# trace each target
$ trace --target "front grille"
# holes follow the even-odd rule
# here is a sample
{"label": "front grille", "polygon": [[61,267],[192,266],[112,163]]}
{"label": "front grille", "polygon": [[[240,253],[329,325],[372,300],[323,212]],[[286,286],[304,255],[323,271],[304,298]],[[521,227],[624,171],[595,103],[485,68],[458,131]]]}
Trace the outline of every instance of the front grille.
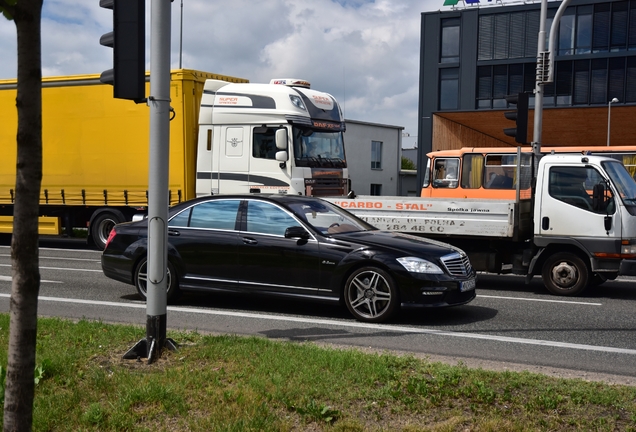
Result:
{"label": "front grille", "polygon": [[316,178],[306,181],[307,195],[320,197],[321,196],[343,196],[348,193],[347,186],[347,181],[348,180],[336,177],[326,177],[322,178]]}
{"label": "front grille", "polygon": [[472,274],[472,268],[470,262],[468,258],[465,254],[455,253],[454,253],[441,257],[441,260],[444,265],[446,269],[451,275],[458,276],[466,276]]}

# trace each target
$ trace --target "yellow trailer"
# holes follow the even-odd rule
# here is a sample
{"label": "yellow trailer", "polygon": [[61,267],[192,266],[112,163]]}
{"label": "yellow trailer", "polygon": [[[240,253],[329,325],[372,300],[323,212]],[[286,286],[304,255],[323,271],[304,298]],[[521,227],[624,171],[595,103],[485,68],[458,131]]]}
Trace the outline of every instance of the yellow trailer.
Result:
{"label": "yellow trailer", "polygon": [[[75,227],[88,227],[89,241],[102,249],[113,224],[131,220],[135,214],[145,212],[147,205],[149,147],[149,109],[147,105],[125,100],[113,99],[113,87],[100,83],[98,74],[43,78],[43,173],[40,202],[41,233],[59,234],[62,230],[71,237]],[[169,192],[171,205],[195,197],[196,161],[199,109],[205,79],[214,79],[232,82],[248,82],[244,79],[185,69],[171,72],[171,106],[174,110],[170,126],[170,151]],[[0,105],[3,121],[0,130],[0,142],[2,149],[0,160],[0,232],[10,232],[15,196],[17,112],[15,105],[16,80],[0,80]],[[145,93],[149,94],[149,79]]]}

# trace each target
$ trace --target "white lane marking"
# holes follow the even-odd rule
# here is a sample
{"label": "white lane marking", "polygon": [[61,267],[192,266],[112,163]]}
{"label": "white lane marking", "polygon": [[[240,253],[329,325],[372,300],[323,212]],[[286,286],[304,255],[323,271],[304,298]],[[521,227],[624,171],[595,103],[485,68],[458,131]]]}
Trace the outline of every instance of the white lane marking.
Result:
{"label": "white lane marking", "polygon": [[[63,270],[74,271],[93,272],[97,272],[102,273],[101,269],[97,270],[93,269],[82,269],[68,268],[48,267],[39,267],[40,270],[46,269],[47,270]],[[11,267],[11,264],[0,264],[0,267]]]}
{"label": "white lane marking", "polygon": [[[554,341],[531,339],[447,331],[443,330],[414,328],[410,327],[332,320],[303,318],[251,313],[200,309],[169,306],[167,310],[172,311],[198,314],[247,318],[277,321],[293,322],[341,327],[357,328],[386,331],[456,337],[468,339],[472,339],[540,346],[612,353],[636,355],[636,349],[631,349],[570,343]],[[147,305],[140,303],[131,303],[111,302],[77,299],[48,297],[40,296],[38,301],[45,301],[94,305],[145,309]],[[0,293],[0,297],[10,298],[10,294],[4,294]]]}
{"label": "white lane marking", "polygon": [[[1,276],[0,274],[0,281],[12,281],[12,277],[10,276]],[[64,283],[61,281],[42,280],[39,282],[44,283]]]}
{"label": "white lane marking", "polygon": [[[89,249],[74,249],[54,248],[40,247],[37,249],[41,250],[60,251],[73,252],[88,253],[100,254],[103,252],[101,251]],[[0,249],[10,249],[11,246],[0,246]]]}
{"label": "white lane marking", "polygon": [[[101,262],[100,260],[81,258],[56,257],[39,256],[38,258],[41,259],[62,260],[60,261],[80,261],[93,262],[97,262],[97,263]],[[12,255],[8,254],[0,254],[0,257],[9,257]]]}
{"label": "white lane marking", "polygon": [[545,302],[556,303],[573,304],[582,305],[601,306],[604,304],[600,303],[585,302],[571,301],[560,300],[542,299],[537,299],[518,297],[493,296],[489,295],[483,295],[479,294],[481,295],[477,295],[477,298],[489,298],[498,299],[513,300],[528,301]]}

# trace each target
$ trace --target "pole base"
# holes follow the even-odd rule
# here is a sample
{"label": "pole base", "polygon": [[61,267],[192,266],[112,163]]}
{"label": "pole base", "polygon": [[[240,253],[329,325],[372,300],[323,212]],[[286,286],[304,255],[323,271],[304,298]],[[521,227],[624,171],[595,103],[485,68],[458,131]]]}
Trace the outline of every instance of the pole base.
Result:
{"label": "pole base", "polygon": [[[160,350],[156,343],[156,339],[152,339],[148,347],[148,340],[145,338],[140,340],[123,355],[123,359],[128,359],[139,360],[142,358],[147,358],[147,363],[150,364],[154,362],[160,355]],[[161,349],[166,348],[172,351],[176,351],[178,348],[178,344],[170,338],[166,338]]]}
{"label": "pole base", "polygon": [[123,356],[124,359],[134,359],[147,358],[147,363],[150,364],[160,357],[163,348],[167,348],[173,351],[177,349],[177,344],[171,339],[166,337],[166,314],[154,316],[147,315],[146,338],[139,341],[129,350]]}

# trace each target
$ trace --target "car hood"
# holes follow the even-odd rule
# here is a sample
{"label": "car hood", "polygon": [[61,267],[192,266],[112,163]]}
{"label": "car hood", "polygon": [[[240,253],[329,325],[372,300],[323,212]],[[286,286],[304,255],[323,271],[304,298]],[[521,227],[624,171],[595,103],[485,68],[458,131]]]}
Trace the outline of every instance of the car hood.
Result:
{"label": "car hood", "polygon": [[402,233],[378,230],[334,234],[333,238],[379,248],[398,250],[418,256],[427,255],[439,257],[455,252],[465,255],[460,249],[446,243],[430,239]]}

